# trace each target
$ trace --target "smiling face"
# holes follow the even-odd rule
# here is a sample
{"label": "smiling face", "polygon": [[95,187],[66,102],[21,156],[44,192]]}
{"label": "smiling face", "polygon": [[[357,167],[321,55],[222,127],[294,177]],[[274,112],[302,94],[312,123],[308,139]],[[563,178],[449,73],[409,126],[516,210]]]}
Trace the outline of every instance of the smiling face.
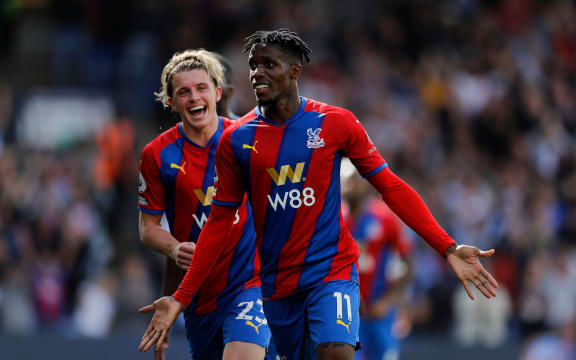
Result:
{"label": "smiling face", "polygon": [[213,81],[205,70],[200,68],[181,72],[174,75],[171,82],[173,91],[168,100],[170,105],[174,111],[178,112],[182,120],[185,131],[189,129],[196,132],[200,132],[212,125],[213,126],[218,123],[216,108],[216,104],[220,99],[222,91],[221,87],[216,87]]}
{"label": "smiling face", "polygon": [[261,45],[257,45],[250,51],[248,59],[250,69],[250,73],[249,77],[259,106],[264,106],[273,104],[282,99],[290,96],[297,92],[297,87],[296,82],[301,70],[301,66],[297,64],[288,56],[284,53],[279,45],[274,45],[265,44]]}

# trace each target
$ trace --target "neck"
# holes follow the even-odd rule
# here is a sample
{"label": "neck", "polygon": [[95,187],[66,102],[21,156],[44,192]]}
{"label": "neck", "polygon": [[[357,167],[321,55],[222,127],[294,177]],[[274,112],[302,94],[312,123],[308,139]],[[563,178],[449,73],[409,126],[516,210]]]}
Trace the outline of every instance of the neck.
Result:
{"label": "neck", "polygon": [[206,127],[200,128],[195,128],[190,125],[185,121],[182,122],[182,129],[186,137],[191,141],[200,146],[204,147],[212,137],[217,130],[219,124],[218,117],[216,116]]}
{"label": "neck", "polygon": [[282,124],[295,114],[298,110],[300,105],[300,98],[297,90],[288,96],[282,98],[270,104],[261,106],[261,110],[263,115],[268,119],[279,124]]}

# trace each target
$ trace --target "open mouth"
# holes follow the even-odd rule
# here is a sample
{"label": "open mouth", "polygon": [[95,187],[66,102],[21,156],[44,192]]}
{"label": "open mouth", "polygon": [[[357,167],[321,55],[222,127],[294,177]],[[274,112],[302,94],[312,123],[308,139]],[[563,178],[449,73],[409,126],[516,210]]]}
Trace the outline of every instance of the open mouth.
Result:
{"label": "open mouth", "polygon": [[253,86],[256,93],[257,94],[259,94],[269,89],[270,88],[269,85],[265,84],[256,84]]}
{"label": "open mouth", "polygon": [[206,106],[200,105],[201,106],[196,106],[191,108],[188,110],[191,115],[194,116],[199,116],[205,113],[206,111]]}

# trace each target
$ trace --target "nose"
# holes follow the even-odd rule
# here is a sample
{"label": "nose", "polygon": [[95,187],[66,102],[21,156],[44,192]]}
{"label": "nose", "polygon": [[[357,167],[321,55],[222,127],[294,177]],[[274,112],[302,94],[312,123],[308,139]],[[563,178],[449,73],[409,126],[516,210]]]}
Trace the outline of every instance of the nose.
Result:
{"label": "nose", "polygon": [[259,65],[250,71],[250,76],[251,78],[255,78],[262,77],[264,73],[264,67],[260,65]]}
{"label": "nose", "polygon": [[200,92],[195,90],[191,90],[190,95],[191,100],[195,101],[199,99],[200,99]]}

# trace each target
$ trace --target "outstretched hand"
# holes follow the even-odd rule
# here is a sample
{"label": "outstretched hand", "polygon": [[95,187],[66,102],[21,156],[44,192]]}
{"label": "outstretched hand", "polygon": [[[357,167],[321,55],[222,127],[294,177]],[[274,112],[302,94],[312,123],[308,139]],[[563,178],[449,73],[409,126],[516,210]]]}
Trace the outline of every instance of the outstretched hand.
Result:
{"label": "outstretched hand", "polygon": [[141,308],[138,312],[145,313],[155,310],[153,317],[149,326],[141,340],[139,351],[148,351],[155,344],[157,350],[161,349],[165,339],[168,335],[172,326],[181,312],[184,310],[184,306],[176,299],[170,296],[165,296],[155,301],[154,303]]}
{"label": "outstretched hand", "polygon": [[453,271],[458,278],[462,283],[467,292],[469,297],[473,300],[474,296],[468,281],[470,281],[487,299],[497,295],[495,288],[498,288],[498,284],[489,272],[486,271],[478,259],[478,257],[488,257],[494,254],[495,250],[483,251],[474,246],[462,245],[458,245],[454,251],[447,255],[447,260]]}

